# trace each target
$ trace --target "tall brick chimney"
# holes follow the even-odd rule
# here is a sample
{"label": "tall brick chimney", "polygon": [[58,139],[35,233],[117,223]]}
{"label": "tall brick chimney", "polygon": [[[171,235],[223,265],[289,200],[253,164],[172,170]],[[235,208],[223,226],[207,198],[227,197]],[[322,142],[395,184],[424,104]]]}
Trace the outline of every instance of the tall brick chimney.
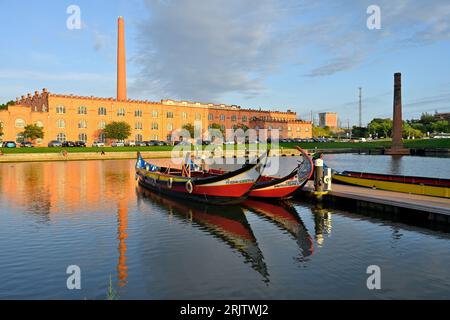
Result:
{"label": "tall brick chimney", "polygon": [[402,135],[403,128],[402,115],[402,105],[401,82],[401,73],[394,73],[394,90],[393,113],[393,117],[392,140],[392,145],[390,149],[385,150],[385,154],[398,155],[406,155],[410,154],[409,149],[404,148],[403,144]]}
{"label": "tall brick chimney", "polygon": [[117,100],[127,100],[126,89],[126,62],[125,49],[124,26],[124,21],[123,17],[118,17],[118,36],[117,59]]}

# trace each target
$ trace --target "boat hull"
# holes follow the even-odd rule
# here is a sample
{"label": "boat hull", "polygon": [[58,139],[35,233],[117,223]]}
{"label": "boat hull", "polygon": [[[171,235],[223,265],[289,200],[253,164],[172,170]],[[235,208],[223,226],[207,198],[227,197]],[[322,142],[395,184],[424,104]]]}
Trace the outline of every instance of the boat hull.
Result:
{"label": "boat hull", "polygon": [[450,198],[450,188],[445,186],[435,186],[417,183],[407,183],[395,181],[382,180],[365,178],[360,177],[356,176],[351,176],[343,174],[333,174],[333,181],[335,181],[347,184],[379,189],[384,190],[423,195],[447,198]]}
{"label": "boat hull", "polygon": [[136,177],[143,188],[163,194],[189,200],[193,200],[210,204],[218,204],[222,205],[239,203],[245,200],[254,184],[261,176],[260,170],[262,163],[247,164],[237,170],[219,175],[212,174],[201,171],[194,171],[187,176],[183,175],[179,171],[173,170],[171,174],[169,169],[152,167],[142,159],[139,154],[136,166]]}

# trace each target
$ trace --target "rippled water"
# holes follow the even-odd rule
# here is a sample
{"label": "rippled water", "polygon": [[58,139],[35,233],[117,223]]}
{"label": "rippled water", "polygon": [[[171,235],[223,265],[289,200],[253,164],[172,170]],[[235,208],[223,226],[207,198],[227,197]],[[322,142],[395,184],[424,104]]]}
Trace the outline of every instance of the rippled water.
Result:
{"label": "rippled water", "polygon": [[[133,161],[105,161],[0,164],[0,298],[39,299],[106,299],[110,276],[120,299],[142,298],[153,299],[187,298],[192,299],[240,298],[265,299],[345,298],[450,298],[450,234],[367,217],[347,212],[311,206],[300,199],[282,205],[249,201],[242,206],[226,207],[210,207],[164,198],[138,188],[134,180]],[[382,291],[369,291],[366,286],[368,265],[379,265],[382,273]],[[81,269],[82,290],[68,290],[66,268],[70,265],[78,265]],[[336,155],[332,160],[348,169],[346,155],[342,155],[344,159],[340,163]]]}

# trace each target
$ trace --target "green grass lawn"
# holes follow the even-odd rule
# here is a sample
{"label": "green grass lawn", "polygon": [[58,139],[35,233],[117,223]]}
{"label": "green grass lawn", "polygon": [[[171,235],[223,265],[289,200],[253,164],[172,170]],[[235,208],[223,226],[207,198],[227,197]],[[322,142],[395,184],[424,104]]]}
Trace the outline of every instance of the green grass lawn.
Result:
{"label": "green grass lawn", "polygon": [[[125,152],[148,151],[168,151],[172,150],[173,146],[152,146],[150,147],[87,147],[83,148],[79,147],[69,148],[62,148],[58,147],[54,148],[43,147],[25,148],[2,148],[3,153],[7,154],[18,153],[59,153],[65,149],[70,153],[75,152],[101,152],[103,149],[106,153],[111,152]],[[357,142],[353,143],[349,142],[337,142],[321,143],[317,142],[305,143],[280,143],[280,146],[286,149],[293,148],[298,145],[305,149],[322,149],[357,148],[365,149],[374,148],[383,148],[391,146],[391,141],[387,140],[378,140],[380,141],[366,142]],[[412,148],[450,148],[450,139],[426,139],[422,140],[404,140],[405,147]],[[233,147],[228,144],[227,149]]]}

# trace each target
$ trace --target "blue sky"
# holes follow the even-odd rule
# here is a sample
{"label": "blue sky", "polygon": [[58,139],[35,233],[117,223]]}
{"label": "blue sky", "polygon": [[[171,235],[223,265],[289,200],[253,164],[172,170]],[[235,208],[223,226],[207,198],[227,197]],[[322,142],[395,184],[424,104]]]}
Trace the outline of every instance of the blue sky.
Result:
{"label": "blue sky", "polygon": [[[337,111],[343,124],[357,124],[357,105],[358,87],[363,87],[363,123],[375,117],[390,117],[392,112],[393,73],[403,73],[404,118],[419,117],[422,112],[450,112],[450,3],[445,0],[435,0],[431,2],[407,0],[343,1],[320,0],[316,1],[286,0],[218,0],[202,1],[198,0],[66,1],[0,1],[1,37],[3,45],[0,51],[0,101],[6,101],[44,87],[52,92],[110,97],[115,96],[117,16],[124,15],[126,30],[128,97],[158,101],[164,98],[182,99],[206,102],[217,102],[280,110],[293,109],[303,118],[309,119],[310,112]],[[66,29],[67,7],[73,3],[81,8],[82,29],[78,30]],[[373,3],[381,8],[381,30],[370,30],[366,27],[367,7]]]}

